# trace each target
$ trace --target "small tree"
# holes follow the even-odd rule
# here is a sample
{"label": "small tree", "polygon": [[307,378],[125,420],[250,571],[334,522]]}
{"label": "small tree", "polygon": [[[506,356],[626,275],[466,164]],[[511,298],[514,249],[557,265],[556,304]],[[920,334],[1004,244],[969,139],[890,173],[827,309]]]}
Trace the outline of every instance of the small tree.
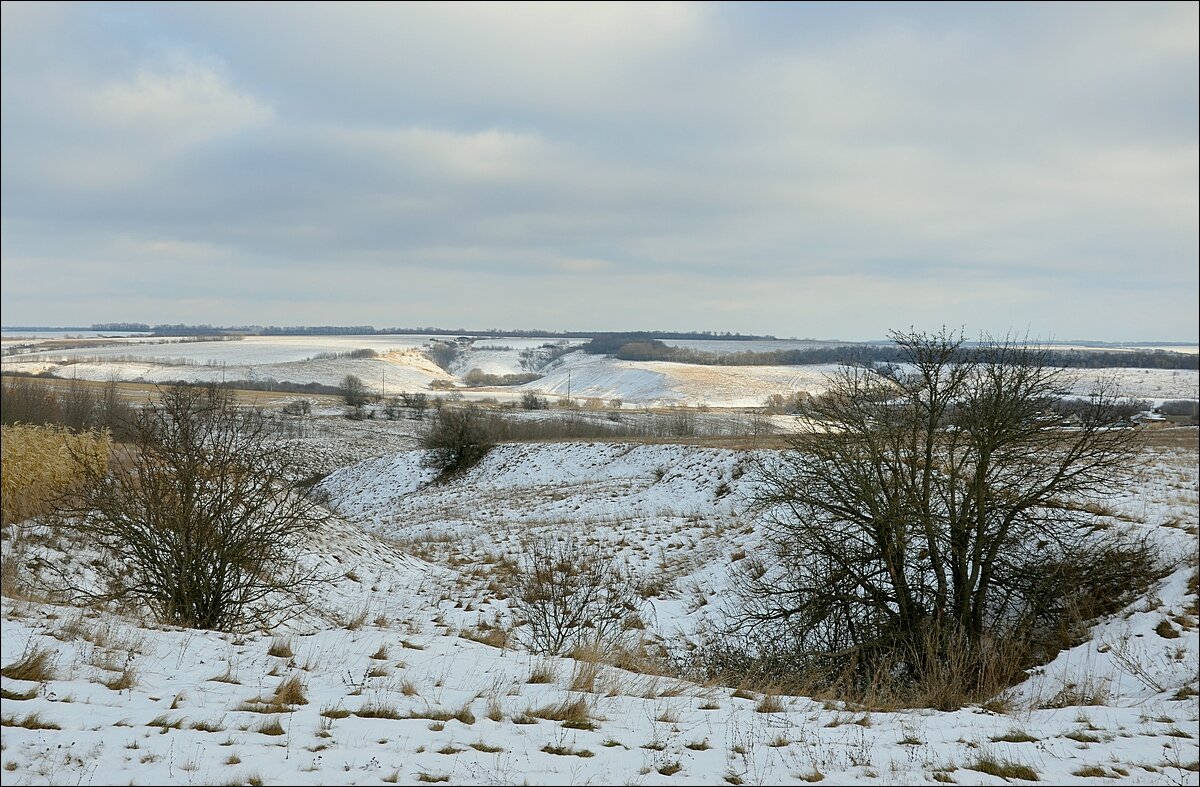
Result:
{"label": "small tree", "polygon": [[527,391],[522,394],[520,402],[524,410],[533,410],[548,409],[549,404],[546,398],[540,396],[536,393],[532,391]]}
{"label": "small tree", "polygon": [[1147,553],[1120,538],[1095,532],[1088,502],[1112,490],[1125,474],[1135,446],[1131,430],[1114,428],[1123,414],[1113,393],[1098,387],[1071,428],[1061,428],[1051,405],[1072,382],[1063,369],[1048,366],[1043,349],[1010,341],[985,342],[974,349],[944,330],[941,334],[893,333],[904,365],[846,368],[829,378],[826,395],[804,402],[801,429],[790,450],[764,465],[753,503],[769,534],[773,559],[748,561],[736,580],[743,605],[737,613],[740,624],[760,635],[758,650],[777,660],[779,669],[856,675],[863,682],[897,674],[917,684],[955,659],[966,659],[962,679],[984,689],[991,642],[1018,644],[1030,658],[1045,657],[1062,643],[1060,633],[1075,618],[1114,608],[1147,576]]}
{"label": "small tree", "polygon": [[404,392],[400,394],[403,405],[410,410],[412,419],[417,420],[422,420],[428,405],[428,395],[422,392]]}
{"label": "small tree", "polygon": [[369,392],[366,385],[363,380],[355,375],[348,375],[342,379],[341,387],[342,393],[345,402],[349,407],[354,408],[360,407],[366,404],[369,400]]}
{"label": "small tree", "polygon": [[429,451],[428,464],[440,470],[440,477],[447,478],[471,467],[484,457],[495,442],[486,412],[474,405],[449,407],[445,406],[438,409],[421,439],[421,446]]}
{"label": "small tree", "polygon": [[75,577],[62,577],[66,587],[80,596],[95,599],[134,599],[148,606],[164,623],[225,631],[246,624],[268,625],[303,608],[298,601],[305,591],[325,578],[297,563],[305,535],[326,517],[322,509],[293,489],[292,480],[301,476],[277,431],[261,410],[237,407],[228,390],[175,387],[163,392],[159,401],[143,408],[130,426],[132,448],[106,468],[84,464],[85,479],[76,492],[60,500],[60,525],[98,548],[102,556],[94,565],[106,587],[81,586]]}

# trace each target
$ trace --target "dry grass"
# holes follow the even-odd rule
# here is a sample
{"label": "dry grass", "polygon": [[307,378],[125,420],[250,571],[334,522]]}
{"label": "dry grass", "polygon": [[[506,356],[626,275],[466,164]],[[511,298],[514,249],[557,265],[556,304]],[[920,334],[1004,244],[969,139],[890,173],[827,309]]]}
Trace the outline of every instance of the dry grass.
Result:
{"label": "dry grass", "polygon": [[161,714],[146,724],[149,727],[158,727],[164,732],[172,729],[177,730],[183,728],[184,718],[171,718],[165,714]]}
{"label": "dry grass", "polygon": [[471,748],[484,753],[499,753],[504,751],[503,747],[489,745],[481,741],[468,744]]}
{"label": "dry grass", "polygon": [[398,710],[394,705],[372,702],[367,702],[358,710],[353,714],[361,718],[372,718],[397,720],[403,718]]}
{"label": "dry grass", "polygon": [[594,756],[594,752],[586,749],[576,749],[569,746],[563,746],[548,744],[540,750],[547,753],[563,756],[574,756],[584,758],[589,758]]}
{"label": "dry grass", "polygon": [[982,757],[966,765],[967,769],[976,771],[1008,780],[1013,779],[1020,779],[1028,781],[1040,781],[1038,774],[1029,766],[1005,760],[997,760],[986,757]]}
{"label": "dry grass", "polygon": [[340,707],[325,707],[320,712],[320,716],[331,719],[341,719],[346,718],[351,715],[350,711]]}
{"label": "dry grass", "polygon": [[1169,620],[1163,619],[1154,629],[1159,636],[1166,639],[1173,639],[1181,637],[1180,631],[1173,626]]}
{"label": "dry grass", "polygon": [[54,680],[56,675],[53,663],[54,651],[43,647],[34,647],[21,659],[0,669],[0,675],[9,679],[39,682],[45,682]]}
{"label": "dry grass", "polygon": [[103,469],[109,458],[111,441],[107,433],[89,432],[78,434],[60,426],[19,424],[0,427],[0,516],[4,524],[20,521],[47,511],[52,497],[75,486],[91,469]]}
{"label": "dry grass", "polygon": [[586,698],[580,697],[574,700],[565,699],[558,703],[554,703],[537,708],[531,708],[526,711],[526,715],[536,718],[561,722],[563,726],[573,729],[594,730],[597,726],[591,715]]}
{"label": "dry grass", "polygon": [[546,684],[555,682],[557,675],[552,665],[548,662],[542,662],[535,666],[531,673],[527,683],[532,684]]}
{"label": "dry grass", "polygon": [[203,721],[197,721],[190,725],[190,729],[199,731],[212,733],[223,732],[226,728],[224,724],[224,719],[215,722]]}
{"label": "dry grass", "polygon": [[135,669],[130,665],[124,668],[117,677],[101,681],[102,684],[111,690],[120,691],[130,689],[137,684],[138,679],[138,675]]}
{"label": "dry grass", "polygon": [[786,711],[786,706],[781,700],[778,695],[772,694],[765,694],[755,707],[755,711],[759,713],[777,713]]}
{"label": "dry grass", "polygon": [[269,656],[284,658],[290,658],[295,656],[290,639],[279,637],[273,639],[267,652]]}
{"label": "dry grass", "polygon": [[33,730],[47,729],[50,730],[62,730],[61,726],[43,719],[38,712],[32,712],[21,718],[14,716],[5,716],[0,719],[0,726],[15,727]]}
{"label": "dry grass", "polygon": [[254,731],[264,735],[273,736],[285,735],[286,731],[282,726],[278,718],[273,718],[262,721]]}
{"label": "dry grass", "polygon": [[219,675],[210,678],[207,680],[214,682],[220,682],[237,685],[241,683],[237,676],[232,664],[229,664],[224,672]]}
{"label": "dry grass", "polygon": [[293,706],[307,704],[308,700],[306,694],[307,685],[299,675],[294,675],[282,681],[276,688],[273,697],[274,704]]}

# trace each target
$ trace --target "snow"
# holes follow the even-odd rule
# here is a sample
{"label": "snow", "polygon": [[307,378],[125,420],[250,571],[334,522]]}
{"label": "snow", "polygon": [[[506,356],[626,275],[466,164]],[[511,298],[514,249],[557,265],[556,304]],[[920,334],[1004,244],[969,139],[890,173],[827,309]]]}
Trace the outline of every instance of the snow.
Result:
{"label": "snow", "polygon": [[[39,349],[2,358],[5,372],[50,373],[60,377],[105,381],[111,379],[151,382],[232,380],[239,379],[338,385],[347,374],[359,375],[373,391],[428,390],[432,383],[457,384],[472,369],[495,375],[522,374],[520,351],[557,343],[553,338],[505,337],[478,339],[471,346],[463,345],[449,373],[434,365],[424,353],[433,341],[446,341],[451,337],[370,335],[366,336],[250,336],[238,341],[170,342],[146,336],[105,340],[96,346]],[[613,399],[650,406],[760,407],[770,395],[798,391],[821,392],[834,365],[778,366],[708,366],[667,362],[633,362],[575,351],[560,357],[539,379],[519,387],[464,389],[466,396],[516,399],[526,390],[554,397]],[[1194,370],[1133,369],[1077,370],[1081,382],[1072,392],[1084,396],[1098,377],[1114,379],[1125,395],[1155,401],[1200,398],[1200,373]],[[801,341],[757,342],[694,341],[672,342],[681,346],[721,345],[727,351],[780,349],[814,344]],[[321,353],[348,353],[357,349],[372,349],[381,356],[373,359],[315,359]]]}
{"label": "snow", "polygon": [[[1110,525],[1147,532],[1178,562],[1148,595],[1098,624],[1089,640],[1064,652],[1003,695],[1008,709],[868,711],[784,695],[780,711],[762,712],[761,695],[528,652],[475,641],[513,622],[507,599],[495,590],[503,560],[518,559],[533,538],[575,536],[600,545],[653,591],[645,598],[646,638],[678,651],[719,617],[729,572],[739,553],[756,554],[762,543],[744,499],[763,451],[598,442],[503,445],[460,477],[439,484],[412,443],[411,422],[346,423],[295,442],[322,464],[342,464],[316,487],[339,516],[313,534],[301,559],[338,577],[316,595],[306,613],[273,630],[224,634],[174,629],[140,619],[135,612],[3,598],[0,662],[7,668],[37,647],[51,650],[56,675],[41,684],[3,677],[3,784],[224,784],[410,784],[444,778],[454,784],[797,784],[818,778],[833,784],[1007,783],[970,767],[984,757],[1029,766],[1045,784],[1099,784],[1128,784],[1198,784],[1200,716],[1196,695],[1200,649],[1194,585],[1200,495],[1196,447],[1147,449],[1131,489],[1108,503]],[[537,717],[540,708],[582,701],[593,729]],[[307,703],[264,708],[283,680],[300,679]],[[85,567],[88,555],[47,546],[53,559]],[[131,687],[108,688],[127,666],[136,677]],[[268,655],[276,639],[289,640],[293,656]],[[399,718],[370,718],[356,714],[372,704]],[[1155,629],[1170,619],[1179,636],[1166,639]],[[529,683],[532,672],[549,668],[550,683]],[[278,721],[283,734],[257,732],[268,721]],[[14,557],[11,529],[3,543],[6,561]],[[1089,766],[1105,776],[1076,776]]]}

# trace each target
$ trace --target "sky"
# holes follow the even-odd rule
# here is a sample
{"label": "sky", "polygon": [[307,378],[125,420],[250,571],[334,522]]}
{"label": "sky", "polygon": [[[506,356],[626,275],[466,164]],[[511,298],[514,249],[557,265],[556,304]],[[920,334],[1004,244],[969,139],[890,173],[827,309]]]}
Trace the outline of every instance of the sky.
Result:
{"label": "sky", "polygon": [[87,325],[97,322],[415,326],[576,330],[707,330],[855,340],[915,326],[1068,340],[1198,340],[1198,70],[1198,4],[355,4],[4,4],[0,55],[0,306],[3,325]]}

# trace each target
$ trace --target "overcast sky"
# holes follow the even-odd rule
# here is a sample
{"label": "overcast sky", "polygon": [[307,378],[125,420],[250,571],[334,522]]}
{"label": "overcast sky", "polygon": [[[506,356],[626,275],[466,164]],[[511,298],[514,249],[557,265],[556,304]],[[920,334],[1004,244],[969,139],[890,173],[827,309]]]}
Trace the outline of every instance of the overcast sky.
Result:
{"label": "overcast sky", "polygon": [[103,321],[732,331],[865,340],[893,328],[941,326],[1060,339],[1196,340],[1198,331],[1198,4],[941,5],[845,4],[428,5],[30,4],[4,3],[2,49],[2,308],[4,325],[82,325]]}

